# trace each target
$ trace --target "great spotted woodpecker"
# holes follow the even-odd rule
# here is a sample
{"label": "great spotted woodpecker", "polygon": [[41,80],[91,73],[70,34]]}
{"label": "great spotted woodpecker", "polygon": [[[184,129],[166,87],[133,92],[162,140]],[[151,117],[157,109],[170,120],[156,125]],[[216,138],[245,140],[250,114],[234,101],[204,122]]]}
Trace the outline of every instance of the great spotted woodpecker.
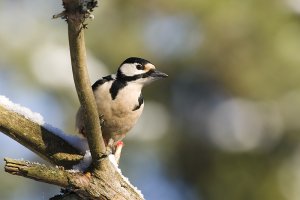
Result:
{"label": "great spotted woodpecker", "polygon": [[[130,131],[136,123],[142,113],[144,106],[144,100],[141,91],[144,86],[156,80],[167,77],[168,75],[157,70],[156,70],[155,66],[145,59],[134,57],[130,57],[123,62],[118,69],[116,74],[106,76],[96,81],[92,86],[92,88],[95,98],[101,123],[101,128],[104,140],[107,146],[111,138],[113,141],[113,145],[115,145],[123,139],[128,131]],[[85,129],[83,119],[83,110],[81,106],[77,112],[76,121],[76,126],[77,132],[85,135]]]}

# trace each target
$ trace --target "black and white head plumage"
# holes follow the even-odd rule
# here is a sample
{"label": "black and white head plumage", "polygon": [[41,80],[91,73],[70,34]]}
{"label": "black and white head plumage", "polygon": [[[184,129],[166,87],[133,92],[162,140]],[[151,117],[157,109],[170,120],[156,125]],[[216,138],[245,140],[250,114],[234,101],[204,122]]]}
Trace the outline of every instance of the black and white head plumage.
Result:
{"label": "black and white head plumage", "polygon": [[160,78],[167,77],[167,75],[156,70],[155,66],[150,62],[149,61],[142,58],[135,57],[131,57],[129,58],[128,58],[122,63],[118,69],[117,74],[117,79],[127,82],[134,82],[138,83],[145,84],[149,83],[156,79]]}
{"label": "black and white head plumage", "polygon": [[121,90],[122,89],[130,83],[140,84],[142,86],[141,87],[154,81],[154,80],[166,77],[168,76],[164,73],[157,71],[155,67],[152,63],[145,59],[136,57],[131,57],[126,59],[126,60],[122,62],[117,71],[117,74],[110,75],[102,78],[95,82],[92,87],[94,91],[98,86],[99,86],[106,82],[111,81],[113,81],[110,90],[111,95],[113,100],[115,99],[120,89]]}
{"label": "black and white head plumage", "polygon": [[141,74],[145,73],[145,66],[147,65],[150,67],[155,68],[154,65],[147,60],[141,58],[135,57],[131,57],[122,62],[118,69],[117,76],[121,78],[126,77],[130,77]]}

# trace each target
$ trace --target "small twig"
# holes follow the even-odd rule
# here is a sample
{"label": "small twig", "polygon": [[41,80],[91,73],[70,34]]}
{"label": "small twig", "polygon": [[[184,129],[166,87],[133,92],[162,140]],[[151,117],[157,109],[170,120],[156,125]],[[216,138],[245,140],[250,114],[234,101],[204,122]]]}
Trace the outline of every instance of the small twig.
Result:
{"label": "small twig", "polygon": [[[65,187],[69,186],[70,173],[61,168],[49,167],[36,163],[31,163],[27,161],[15,160],[16,159],[5,158],[5,171],[11,174],[25,177],[39,181],[40,181],[57,185],[63,187]],[[74,174],[71,175],[74,176]]]}
{"label": "small twig", "polygon": [[64,19],[66,18],[66,14],[64,10],[63,12],[62,12],[58,14],[53,15],[52,18],[53,19],[61,18]]}

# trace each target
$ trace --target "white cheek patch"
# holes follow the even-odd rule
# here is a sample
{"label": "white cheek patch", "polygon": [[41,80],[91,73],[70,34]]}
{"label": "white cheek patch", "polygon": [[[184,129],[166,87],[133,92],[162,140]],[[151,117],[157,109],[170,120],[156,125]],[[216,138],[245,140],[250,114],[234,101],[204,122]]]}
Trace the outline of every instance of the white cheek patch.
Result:
{"label": "white cheek patch", "polygon": [[121,71],[124,75],[129,76],[133,76],[135,75],[144,73],[144,71],[142,70],[137,70],[136,68],[136,64],[138,63],[133,63],[135,64],[123,64],[121,67]]}

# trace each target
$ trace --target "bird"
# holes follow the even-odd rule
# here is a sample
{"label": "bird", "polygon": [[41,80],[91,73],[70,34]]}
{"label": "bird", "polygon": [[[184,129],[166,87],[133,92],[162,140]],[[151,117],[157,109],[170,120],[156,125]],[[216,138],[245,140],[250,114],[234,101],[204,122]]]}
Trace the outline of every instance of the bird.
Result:
{"label": "bird", "polygon": [[[134,126],[140,117],[144,107],[144,99],[142,93],[143,87],[157,80],[168,77],[168,74],[158,71],[152,63],[145,59],[137,57],[129,57],[122,62],[116,73],[103,77],[95,82],[92,86],[93,93],[95,98],[98,112],[99,115],[102,134],[106,147],[112,139],[113,143],[112,146],[114,146],[121,142],[126,135]],[[82,107],[80,107],[76,115],[76,132],[85,136],[86,134],[83,117],[84,112]]]}

